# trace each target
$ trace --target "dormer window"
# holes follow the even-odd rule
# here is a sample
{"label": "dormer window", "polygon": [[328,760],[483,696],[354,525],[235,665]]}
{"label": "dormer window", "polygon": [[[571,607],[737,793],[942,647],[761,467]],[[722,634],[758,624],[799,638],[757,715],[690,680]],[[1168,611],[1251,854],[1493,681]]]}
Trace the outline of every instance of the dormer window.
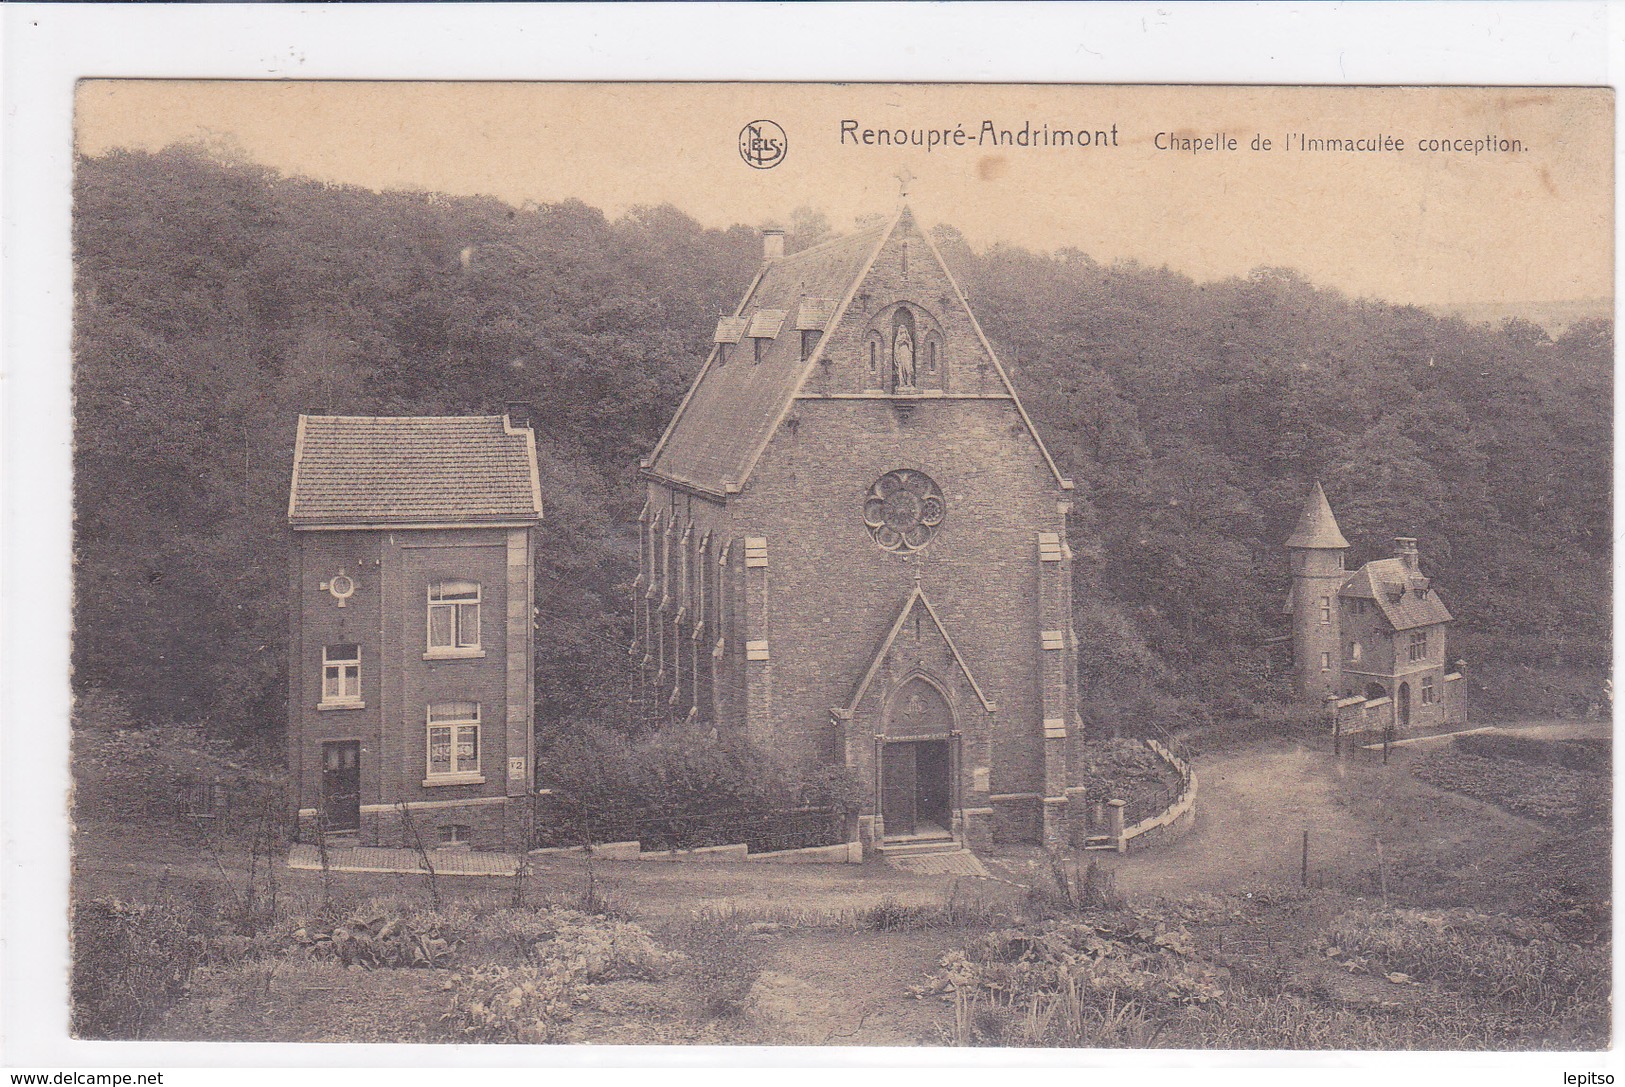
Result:
{"label": "dormer window", "polygon": [[837,304],[836,300],[825,298],[808,298],[802,300],[797,310],[794,326],[801,334],[801,360],[807,361],[815,350],[823,333],[828,327]]}
{"label": "dormer window", "polygon": [[726,364],[731,346],[738,344],[745,334],[749,322],[744,317],[724,316],[719,319],[714,335],[713,341],[717,346],[718,353],[717,362],[719,367]]}
{"label": "dormer window", "polygon": [[787,315],[785,310],[771,310],[763,309],[756,312],[751,318],[745,332],[754,342],[754,361],[758,363],[763,360],[767,346],[779,335]]}

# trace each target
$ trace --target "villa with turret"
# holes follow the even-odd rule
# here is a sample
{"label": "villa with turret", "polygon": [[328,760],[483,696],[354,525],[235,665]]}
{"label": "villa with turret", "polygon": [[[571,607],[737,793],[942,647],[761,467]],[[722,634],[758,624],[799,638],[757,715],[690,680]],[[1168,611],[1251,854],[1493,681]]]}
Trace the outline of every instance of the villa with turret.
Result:
{"label": "villa with turret", "polygon": [[1334,706],[1338,727],[1345,731],[1392,730],[1398,734],[1466,723],[1466,708],[1461,673],[1447,664],[1446,632],[1453,618],[1432,581],[1421,572],[1417,539],[1397,537],[1394,556],[1368,562],[1355,571],[1345,568],[1345,554],[1350,545],[1340,530],[1322,487],[1317,482],[1308,496],[1293,533],[1284,543],[1291,556],[1292,583],[1285,609],[1291,620],[1294,691],[1300,699]]}

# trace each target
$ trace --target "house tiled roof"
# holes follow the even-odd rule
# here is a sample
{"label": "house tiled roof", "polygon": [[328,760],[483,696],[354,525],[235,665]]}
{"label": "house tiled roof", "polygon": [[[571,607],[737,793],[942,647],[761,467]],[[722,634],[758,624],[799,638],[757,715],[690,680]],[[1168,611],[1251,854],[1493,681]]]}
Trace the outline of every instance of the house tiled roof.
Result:
{"label": "house tiled roof", "polygon": [[[730,483],[741,485],[757,449],[767,441],[784,406],[791,400],[804,372],[801,336],[776,329],[777,335],[763,344],[760,362],[749,349],[713,353],[656,451],[649,469],[662,477],[722,494]],[[758,314],[773,310],[780,323],[807,299],[845,299],[891,230],[892,222],[779,258],[765,266],[734,315],[754,322],[753,333],[773,319],[755,320]]]}
{"label": "house tiled roof", "polygon": [[1393,628],[1399,631],[1452,621],[1453,617],[1436,591],[1427,586],[1429,580],[1410,570],[1400,558],[1387,558],[1369,562],[1346,581],[1340,591],[1340,597],[1369,599],[1373,601]]}
{"label": "house tiled roof", "polygon": [[296,527],[324,526],[507,523],[539,520],[542,512],[538,470],[532,431],[510,428],[505,416],[413,417],[301,416],[295,451],[288,520]]}

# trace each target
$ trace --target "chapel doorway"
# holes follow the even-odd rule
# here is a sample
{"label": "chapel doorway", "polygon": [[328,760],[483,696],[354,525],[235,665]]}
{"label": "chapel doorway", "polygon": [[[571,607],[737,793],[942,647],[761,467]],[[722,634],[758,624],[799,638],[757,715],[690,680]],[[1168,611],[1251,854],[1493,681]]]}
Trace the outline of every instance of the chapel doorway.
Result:
{"label": "chapel doorway", "polygon": [[882,750],[882,783],[881,812],[887,838],[950,838],[952,823],[951,758],[949,740],[943,739],[885,743]]}
{"label": "chapel doorway", "polygon": [[341,741],[323,743],[322,802],[322,814],[327,832],[357,831],[360,827],[359,809],[360,791],[359,756],[359,741]]}

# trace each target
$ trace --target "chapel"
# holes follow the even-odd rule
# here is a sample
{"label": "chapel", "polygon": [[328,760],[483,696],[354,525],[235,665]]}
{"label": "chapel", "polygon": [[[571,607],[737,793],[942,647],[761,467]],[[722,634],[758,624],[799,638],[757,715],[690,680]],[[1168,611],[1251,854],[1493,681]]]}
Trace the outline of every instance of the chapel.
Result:
{"label": "chapel", "polygon": [[709,354],[656,448],[640,463],[648,498],[641,514],[633,662],[646,707],[660,721],[708,721],[799,767],[845,764],[865,783],[859,834],[871,845],[949,838],[975,848],[998,840],[1057,841],[1079,825],[1072,749],[1081,739],[1067,518],[1074,492],[1043,443],[952,273],[906,207],[880,225],[787,255],[782,231],[764,231],[762,264],[733,312],[718,319]]}

